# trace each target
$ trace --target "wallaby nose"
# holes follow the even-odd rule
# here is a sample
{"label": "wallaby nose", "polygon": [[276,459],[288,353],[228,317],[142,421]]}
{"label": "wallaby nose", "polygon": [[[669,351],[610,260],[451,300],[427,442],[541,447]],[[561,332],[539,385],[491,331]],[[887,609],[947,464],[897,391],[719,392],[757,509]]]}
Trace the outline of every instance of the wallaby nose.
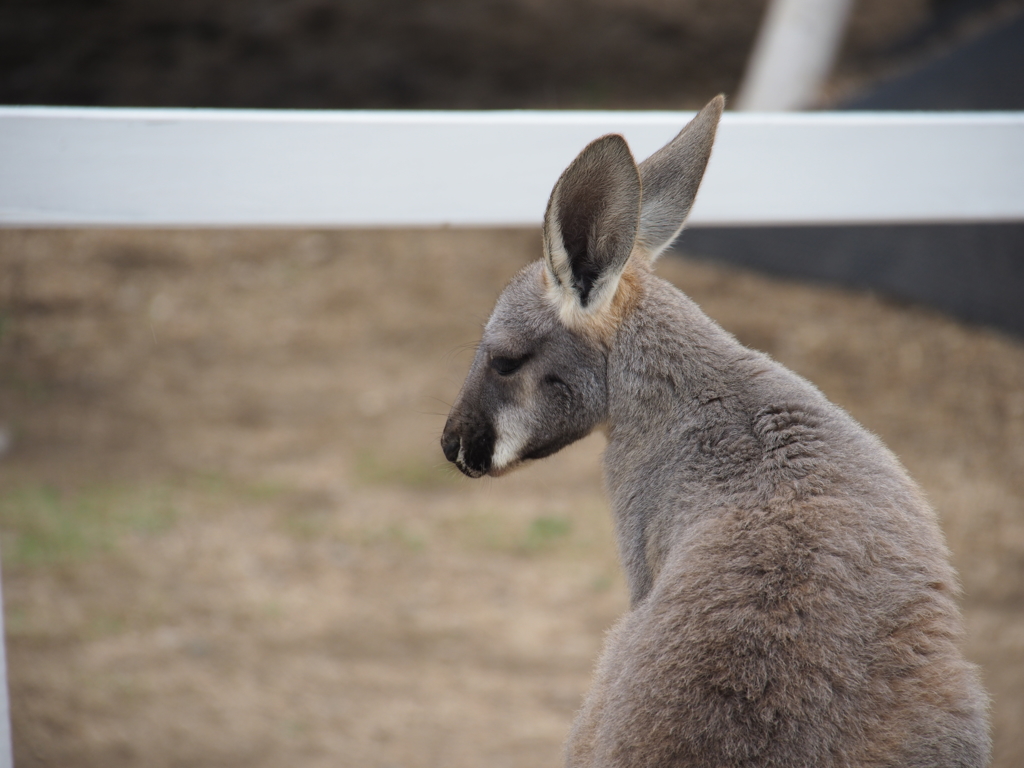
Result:
{"label": "wallaby nose", "polygon": [[459,454],[461,443],[460,439],[456,434],[446,432],[442,435],[441,442],[442,449],[447,460],[451,462],[455,462]]}

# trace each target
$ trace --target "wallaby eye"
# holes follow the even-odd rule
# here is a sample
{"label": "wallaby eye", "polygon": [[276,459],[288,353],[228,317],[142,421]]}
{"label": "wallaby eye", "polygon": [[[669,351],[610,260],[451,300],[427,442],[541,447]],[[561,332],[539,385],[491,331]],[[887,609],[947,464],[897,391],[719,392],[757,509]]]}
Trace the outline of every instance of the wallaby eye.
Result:
{"label": "wallaby eye", "polygon": [[517,358],[501,356],[495,357],[490,360],[490,367],[500,375],[505,376],[510,375],[520,369],[523,364],[530,358],[526,355]]}

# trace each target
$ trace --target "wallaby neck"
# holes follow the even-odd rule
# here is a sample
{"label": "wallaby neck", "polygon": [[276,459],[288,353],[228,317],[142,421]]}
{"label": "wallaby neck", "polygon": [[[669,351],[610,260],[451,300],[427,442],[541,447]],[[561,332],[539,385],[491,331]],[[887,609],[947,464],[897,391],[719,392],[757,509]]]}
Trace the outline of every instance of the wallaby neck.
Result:
{"label": "wallaby neck", "polygon": [[708,432],[706,405],[715,402],[727,392],[728,372],[746,351],[678,290],[654,276],[645,276],[642,298],[631,314],[624,319],[608,359],[608,447],[603,461],[623,567],[629,584],[632,605],[640,602],[650,589],[673,538],[700,518],[700,497],[706,494],[706,479],[701,444]]}
{"label": "wallaby neck", "polygon": [[655,580],[668,551],[726,503],[744,507],[764,498],[785,478],[766,475],[762,460],[764,445],[756,427],[759,414],[770,413],[773,400],[797,404],[802,418],[813,420],[816,412],[829,406],[815,388],[759,353],[746,349],[671,285],[653,276],[646,278],[643,297],[632,314],[624,319],[608,361],[608,445],[604,463],[621,555],[634,605],[645,597]]}

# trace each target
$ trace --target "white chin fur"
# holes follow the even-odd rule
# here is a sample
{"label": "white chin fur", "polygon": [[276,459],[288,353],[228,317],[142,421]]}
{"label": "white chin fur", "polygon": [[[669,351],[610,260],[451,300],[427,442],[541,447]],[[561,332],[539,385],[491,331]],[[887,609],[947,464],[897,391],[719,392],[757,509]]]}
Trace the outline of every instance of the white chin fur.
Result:
{"label": "white chin fur", "polygon": [[497,413],[496,424],[497,439],[492,457],[490,474],[495,475],[502,474],[518,464],[520,455],[526,446],[530,436],[530,431],[528,423],[512,409],[507,409]]}

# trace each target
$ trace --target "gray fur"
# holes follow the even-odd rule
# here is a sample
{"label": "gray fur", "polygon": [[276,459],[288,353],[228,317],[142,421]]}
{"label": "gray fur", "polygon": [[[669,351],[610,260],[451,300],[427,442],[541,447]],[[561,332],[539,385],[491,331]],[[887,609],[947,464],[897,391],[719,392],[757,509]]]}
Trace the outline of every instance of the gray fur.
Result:
{"label": "gray fur", "polygon": [[711,101],[673,140],[641,163],[639,170],[643,180],[643,209],[639,237],[640,244],[653,260],[680,234],[704,174],[724,106],[724,99],[720,96]]}
{"label": "gray fur", "polygon": [[[549,254],[517,275],[499,299],[442,438],[445,454],[469,475],[501,474],[525,460],[543,457],[601,426],[609,436],[604,465],[622,563],[630,590],[630,609],[612,630],[567,747],[567,765],[575,767],[764,766],[985,766],[989,758],[987,700],[975,668],[963,659],[957,583],[935,514],[894,456],[874,437],[804,380],[766,356],[743,347],[678,290],[650,273],[650,261],[681,228],[681,219],[645,225],[646,199],[636,245],[626,265],[591,252],[614,296],[602,309],[583,307],[578,290],[555,279]],[[683,133],[683,151],[661,151],[639,171],[656,168],[657,210],[685,217],[707,160],[721,104],[711,104]],[[616,150],[605,178],[625,176],[631,164]],[[570,189],[552,199],[554,217],[561,200],[602,199]],[[683,190],[668,190],[668,169],[675,161]]]}

